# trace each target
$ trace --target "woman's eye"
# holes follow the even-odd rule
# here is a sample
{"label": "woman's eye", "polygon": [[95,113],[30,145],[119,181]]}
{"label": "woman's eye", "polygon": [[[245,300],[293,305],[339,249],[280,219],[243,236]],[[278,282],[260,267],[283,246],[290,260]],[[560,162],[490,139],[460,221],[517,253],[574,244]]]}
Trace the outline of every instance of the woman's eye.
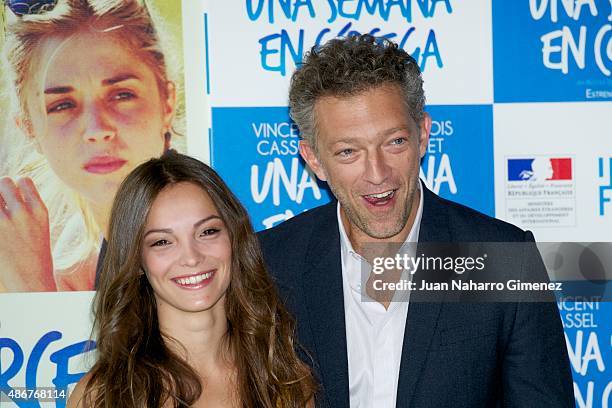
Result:
{"label": "woman's eye", "polygon": [[71,101],[63,101],[50,105],[47,109],[47,113],[53,113],[60,112],[64,110],[74,108],[75,104]]}
{"label": "woman's eye", "polygon": [[210,228],[203,230],[200,235],[203,236],[211,236],[219,232],[221,230],[214,228]]}
{"label": "woman's eye", "polygon": [[159,246],[164,246],[169,244],[170,242],[167,240],[165,239],[161,239],[156,241],[151,245],[152,247]]}
{"label": "woman's eye", "polygon": [[122,92],[118,92],[113,95],[112,99],[117,100],[129,100],[135,98],[136,96],[133,92],[127,91],[120,91]]}

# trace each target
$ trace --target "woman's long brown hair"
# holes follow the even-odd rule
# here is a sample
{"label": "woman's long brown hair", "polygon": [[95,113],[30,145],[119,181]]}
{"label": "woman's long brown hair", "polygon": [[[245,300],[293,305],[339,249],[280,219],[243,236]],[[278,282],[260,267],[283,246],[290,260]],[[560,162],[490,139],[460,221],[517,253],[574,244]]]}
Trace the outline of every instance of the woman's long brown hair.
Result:
{"label": "woman's long brown hair", "polygon": [[304,407],[314,394],[315,385],[310,368],[298,358],[295,350],[293,321],[282,304],[264,265],[260,248],[245,209],[217,174],[208,166],[193,158],[170,151],[160,158],[151,160],[134,169],[119,187],[112,209],[107,249],[94,302],[94,309],[98,359],[90,372],[83,402],[85,407],[133,407],[192,406],[202,395],[203,389],[198,376],[186,361],[168,347],[169,334],[160,333],[153,291],[141,269],[141,249],[144,225],[153,201],[166,186],[182,182],[194,183],[209,194],[229,232],[232,246],[232,278],[226,294],[226,310],[229,328],[227,337],[237,372],[237,388],[234,393],[242,407]]}

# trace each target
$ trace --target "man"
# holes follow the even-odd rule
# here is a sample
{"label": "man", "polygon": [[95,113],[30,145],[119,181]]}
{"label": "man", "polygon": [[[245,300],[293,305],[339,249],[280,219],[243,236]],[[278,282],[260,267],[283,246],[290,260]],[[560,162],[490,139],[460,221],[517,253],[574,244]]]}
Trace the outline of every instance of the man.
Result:
{"label": "man", "polygon": [[[327,182],[337,201],[300,215],[260,235],[266,261],[297,323],[298,336],[322,384],[317,404],[332,407],[574,407],[570,369],[558,312],[553,302],[453,303],[440,301],[395,301],[391,298],[369,296],[359,272],[371,243],[484,242],[533,242],[532,234],[436,196],[419,182],[419,165],[427,147],[432,119],[423,111],[425,100],[420,72],[414,59],[391,42],[366,35],[334,40],[308,53],[292,77],[289,100],[291,115],[301,131],[300,153],[317,177]],[[518,254],[503,269],[512,276],[526,277],[534,267],[542,274],[541,260],[529,263]]]}

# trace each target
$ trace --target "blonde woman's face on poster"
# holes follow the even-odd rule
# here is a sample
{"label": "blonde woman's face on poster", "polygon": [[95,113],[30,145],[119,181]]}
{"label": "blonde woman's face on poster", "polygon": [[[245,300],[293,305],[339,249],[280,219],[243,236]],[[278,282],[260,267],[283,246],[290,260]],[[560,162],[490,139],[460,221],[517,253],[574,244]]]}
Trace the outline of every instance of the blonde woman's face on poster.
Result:
{"label": "blonde woman's face on poster", "polygon": [[27,103],[31,118],[31,131],[39,149],[46,158],[59,178],[89,201],[98,205],[110,205],[120,182],[134,167],[150,158],[159,156],[164,150],[164,134],[170,127],[174,109],[174,87],[168,84],[169,97],[162,97],[155,75],[151,68],[143,62],[142,54],[129,49],[113,35],[81,32],[67,39],[47,39],[41,46],[40,69],[42,76],[38,86],[30,86]]}

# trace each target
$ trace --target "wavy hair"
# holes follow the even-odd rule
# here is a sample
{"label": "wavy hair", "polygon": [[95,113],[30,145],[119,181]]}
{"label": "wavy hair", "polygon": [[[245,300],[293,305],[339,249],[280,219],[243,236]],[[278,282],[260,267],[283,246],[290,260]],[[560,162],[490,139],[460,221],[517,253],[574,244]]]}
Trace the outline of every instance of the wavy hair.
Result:
{"label": "wavy hair", "polygon": [[316,126],[315,103],[320,97],[329,96],[341,97],[354,95],[375,87],[388,84],[398,85],[402,91],[407,109],[415,123],[419,124],[422,120],[425,101],[421,72],[414,58],[396,44],[385,38],[365,34],[333,39],[320,46],[315,46],[303,56],[303,60],[291,77],[289,96],[290,115],[299,128],[301,137],[316,150],[317,146],[316,140],[317,130]]}
{"label": "wavy hair", "polygon": [[167,342],[173,340],[168,334],[160,332],[154,294],[146,276],[141,273],[141,249],[146,218],[155,199],[166,186],[184,182],[196,184],[209,194],[229,232],[232,250],[231,281],[225,296],[228,325],[227,340],[237,368],[237,396],[242,407],[304,407],[314,394],[315,384],[310,368],[298,358],[295,347],[294,322],[282,304],[264,265],[260,247],[246,211],[214,170],[194,158],[169,151],[160,158],[151,160],[135,168],[121,185],[116,195],[111,215],[108,245],[100,277],[99,288],[94,301],[94,309],[98,359],[91,371],[84,395],[84,407],[160,407],[170,401],[174,407],[190,406],[197,401],[203,390],[197,375],[187,362],[169,348]]}

